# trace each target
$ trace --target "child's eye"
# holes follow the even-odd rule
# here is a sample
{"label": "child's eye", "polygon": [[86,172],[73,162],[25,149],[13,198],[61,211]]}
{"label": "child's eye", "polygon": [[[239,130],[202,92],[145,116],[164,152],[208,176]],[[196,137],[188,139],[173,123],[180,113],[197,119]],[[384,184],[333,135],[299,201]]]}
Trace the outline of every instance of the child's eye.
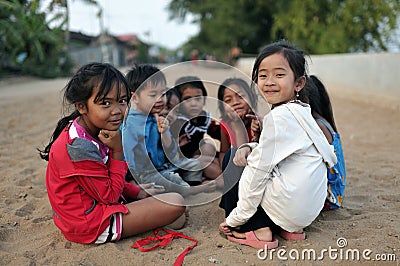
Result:
{"label": "child's eye", "polygon": [[226,103],[230,103],[231,102],[231,98],[225,98],[224,101]]}
{"label": "child's eye", "polygon": [[264,74],[259,74],[258,78],[259,77],[260,79],[264,79],[268,76]]}
{"label": "child's eye", "polygon": [[119,102],[121,104],[127,104],[127,99],[120,99]]}
{"label": "child's eye", "polygon": [[278,77],[284,77],[286,75],[282,73],[279,73],[275,75]]}
{"label": "child's eye", "polygon": [[106,106],[110,106],[111,104],[111,102],[109,101],[103,101],[101,104]]}

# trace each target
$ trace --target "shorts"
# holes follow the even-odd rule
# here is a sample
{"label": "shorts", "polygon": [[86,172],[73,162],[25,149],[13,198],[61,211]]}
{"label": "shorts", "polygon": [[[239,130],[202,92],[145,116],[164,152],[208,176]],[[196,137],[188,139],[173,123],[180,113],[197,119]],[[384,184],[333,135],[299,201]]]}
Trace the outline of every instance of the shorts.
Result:
{"label": "shorts", "polygon": [[101,244],[113,241],[117,241],[121,238],[122,232],[122,213],[114,213],[114,214],[110,216],[110,223],[104,231],[97,239],[94,244]]}

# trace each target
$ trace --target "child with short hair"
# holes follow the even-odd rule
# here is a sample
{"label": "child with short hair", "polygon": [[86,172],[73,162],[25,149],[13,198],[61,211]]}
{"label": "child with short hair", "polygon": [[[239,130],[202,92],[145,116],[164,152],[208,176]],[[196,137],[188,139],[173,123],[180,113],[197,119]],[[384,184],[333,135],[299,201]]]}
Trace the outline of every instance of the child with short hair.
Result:
{"label": "child with short hair", "polygon": [[[197,76],[185,76],[178,79],[175,83],[175,87],[179,93],[181,104],[180,102],[179,114],[175,123],[171,125],[171,131],[174,137],[179,139],[179,146],[182,155],[187,158],[197,158],[201,163],[204,168],[203,172],[205,177],[213,180],[221,175],[221,168],[216,157],[217,151],[213,142],[205,140],[205,133],[215,139],[220,139],[220,127],[211,117],[209,113],[203,109],[207,95],[206,89],[202,81]],[[192,185],[197,185],[202,182],[193,182]]]}
{"label": "child with short hair", "polygon": [[[97,63],[92,63],[83,66],[76,72],[64,89],[64,102],[73,106],[75,111],[59,120],[48,145],[40,153],[41,158],[48,161],[46,176],[46,186],[49,200],[53,210],[53,219],[56,226],[60,229],[67,240],[74,242],[85,244],[93,243],[98,244],[114,241],[153,229],[170,224],[183,214],[185,209],[182,196],[176,193],[159,194],[156,199],[150,196],[144,189],[148,189],[153,184],[143,184],[143,189],[124,180],[127,169],[126,163],[123,159],[123,153],[120,126],[123,120],[130,92],[124,77],[118,70],[109,64]],[[125,196],[137,200],[126,204],[120,202]],[[152,190],[151,194],[158,191]],[[148,212],[149,207],[153,212]]]}
{"label": "child with short hair", "polygon": [[186,195],[190,192],[195,193],[195,191],[190,189],[190,185],[184,180],[201,180],[202,176],[201,165],[196,161],[187,161],[179,163],[179,167],[173,164],[177,155],[177,145],[169,130],[169,121],[163,117],[158,115],[163,111],[166,101],[166,79],[163,73],[156,67],[152,65],[144,64],[133,66],[126,76],[128,84],[132,92],[132,101],[134,105],[129,111],[123,127],[123,141],[125,158],[129,164],[129,168],[135,179],[140,183],[146,183],[153,182],[164,187],[166,191],[173,191],[181,194]]}

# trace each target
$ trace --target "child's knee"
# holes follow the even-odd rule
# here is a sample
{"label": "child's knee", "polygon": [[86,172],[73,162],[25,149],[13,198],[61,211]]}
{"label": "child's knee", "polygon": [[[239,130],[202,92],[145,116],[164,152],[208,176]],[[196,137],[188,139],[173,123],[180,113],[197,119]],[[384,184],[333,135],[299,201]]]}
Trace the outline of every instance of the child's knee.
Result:
{"label": "child's knee", "polygon": [[202,155],[216,156],[217,150],[215,146],[215,144],[212,140],[204,139],[203,139],[200,144],[200,146],[199,148]]}
{"label": "child's knee", "polygon": [[185,200],[184,197],[180,194],[175,192],[172,192],[163,194],[167,199],[165,199],[167,203],[168,203],[178,210],[178,212],[180,211],[184,212],[186,208],[184,202],[185,204]]}

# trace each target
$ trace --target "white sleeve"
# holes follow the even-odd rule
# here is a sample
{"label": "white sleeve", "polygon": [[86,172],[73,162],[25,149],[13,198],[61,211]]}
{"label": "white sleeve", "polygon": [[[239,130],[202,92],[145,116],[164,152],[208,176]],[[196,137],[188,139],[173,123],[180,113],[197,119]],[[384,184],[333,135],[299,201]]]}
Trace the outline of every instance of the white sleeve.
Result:
{"label": "white sleeve", "polygon": [[259,145],[256,146],[248,157],[248,164],[243,173],[239,182],[239,200],[236,207],[225,220],[229,226],[236,227],[246,223],[255,213],[263,198],[267,183],[271,177],[271,173],[274,167],[281,161],[301,147],[303,143],[297,143],[294,140],[299,138],[292,136],[296,134],[291,127],[291,121],[284,115],[276,115],[272,116],[272,112],[264,118],[264,127],[261,133]]}
{"label": "white sleeve", "polygon": [[258,144],[257,142],[249,142],[251,143],[246,143],[242,144],[237,148],[240,149],[243,147],[248,147],[252,150],[255,149],[256,146],[257,148]]}

